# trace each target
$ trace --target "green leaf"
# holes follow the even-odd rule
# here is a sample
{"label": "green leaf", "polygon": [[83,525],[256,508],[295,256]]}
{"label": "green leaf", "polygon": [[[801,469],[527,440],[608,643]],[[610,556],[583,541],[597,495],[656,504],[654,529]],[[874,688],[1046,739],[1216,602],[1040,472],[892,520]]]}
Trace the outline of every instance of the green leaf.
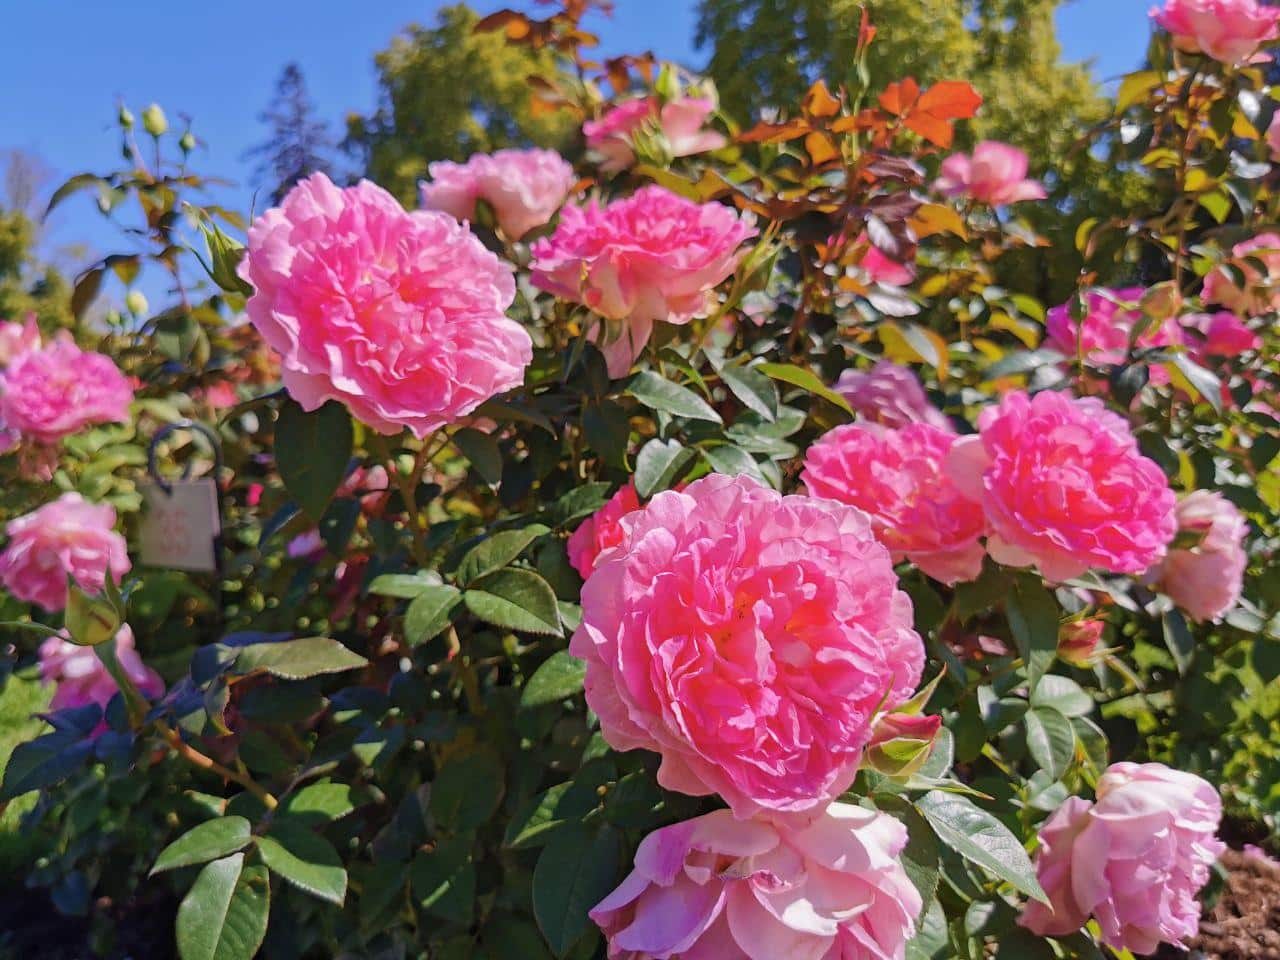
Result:
{"label": "green leaf", "polygon": [[425,587],[410,604],[406,612],[404,625],[407,642],[413,647],[434,638],[448,626],[455,610],[461,602],[461,594],[454,586],[442,584]]}
{"label": "green leaf", "polygon": [[3,783],[0,787],[0,803],[4,803],[30,791],[44,788],[63,780],[82,767],[93,756],[94,744],[82,733],[72,730],[58,730],[16,746],[5,765]]}
{"label": "green leaf", "polygon": [[553,952],[563,958],[587,930],[590,923],[588,911],[603,899],[615,886],[622,863],[620,836],[612,827],[605,826],[595,832],[580,824],[574,824],[557,833],[542,851],[536,864],[533,880],[533,906],[537,923]]}
{"label": "green leaf", "polygon": [[353,427],[346,409],[336,402],[330,401],[314,411],[308,412],[290,398],[281,405],[275,429],[275,457],[280,474],[290,495],[311,519],[319,522],[335,492],[344,479],[353,448]]}
{"label": "green leaf", "polygon": [[506,629],[545,635],[557,635],[561,633],[559,613],[554,593],[549,584],[537,574],[524,569],[508,568],[491,574],[463,593],[463,600],[470,612],[481,620]]}
{"label": "green leaf", "polygon": [[175,929],[178,952],[182,960],[253,960],[266,934],[270,903],[270,884],[265,870],[258,866],[243,867],[244,853],[237,853],[207,864],[202,870],[177,910]]}
{"label": "green leaf", "polygon": [[906,946],[906,960],[947,960],[954,955],[949,951],[950,944],[946,916],[938,900],[934,898],[926,902],[915,936]]}
{"label": "green leaf", "polygon": [[225,857],[242,849],[251,841],[251,825],[247,819],[237,816],[230,816],[204,822],[195,826],[165,848],[156,860],[148,876],[179,867],[205,862]]}
{"label": "green leaf", "polygon": [[766,421],[772,423],[776,420],[779,402],[778,391],[771,379],[754,368],[745,366],[723,365],[718,372],[724,384],[745,406],[758,414]]}
{"label": "green leaf", "polygon": [[1217,413],[1222,414],[1221,382],[1217,375],[1195,363],[1188,354],[1179,352],[1173,355],[1170,361],[1201,398],[1210,404]]}
{"label": "green leaf", "polygon": [[1059,609],[1056,599],[1040,582],[1029,577],[1019,577],[1006,602],[1006,610],[1012,634],[1027,671],[1029,689],[1034,693],[1041,678],[1055,659],[1058,641]]}
{"label": "green leaf", "polygon": [[451,440],[485,483],[492,485],[498,484],[502,479],[503,461],[500,449],[495,439],[487,433],[471,428],[465,428],[453,434]]}
{"label": "green leaf", "polygon": [[289,795],[281,805],[281,815],[291,821],[309,826],[320,826],[328,822],[343,818],[357,807],[354,788],[348,784],[333,782],[317,782]]}
{"label": "green leaf", "polygon": [[442,919],[465,924],[470,924],[475,899],[476,877],[471,851],[473,840],[466,834],[441,841],[432,852],[420,852],[414,857],[410,872],[413,895],[422,909]]}
{"label": "green leaf", "polygon": [[1127,74],[1121,79],[1116,96],[1115,111],[1117,115],[1122,113],[1129,107],[1148,96],[1153,89],[1162,82],[1164,76],[1162,72],[1151,70],[1144,70]]}
{"label": "green leaf", "polygon": [[664,441],[656,438],[647,442],[638,454],[634,478],[638,495],[642,498],[647,498],[656,492],[669,488],[677,477],[695,457],[694,451],[683,447],[677,440]]}
{"label": "green leaf", "polygon": [[552,505],[551,514],[557,524],[566,524],[582,517],[586,517],[598,510],[609,499],[611,484],[605,482],[590,482],[576,487],[562,496]]}
{"label": "green leaf", "polygon": [[329,842],[301,823],[281,817],[274,822],[266,835],[257,839],[258,852],[268,868],[296,887],[318,898],[341,906],[345,899],[347,888],[347,873],[337,852]]}
{"label": "green leaf", "polygon": [[1075,754],[1075,736],[1070,720],[1056,709],[1045,707],[1034,707],[1024,717],[1028,749],[1033,759],[1054,781],[1059,780],[1069,768]]}
{"label": "green leaf", "polygon": [[1171,609],[1162,614],[1161,619],[1165,644],[1173,658],[1179,674],[1185,676],[1189,669],[1195,654],[1195,639],[1189,628],[1185,618],[1179,610]]}
{"label": "green leaf", "polygon": [[495,752],[482,748],[476,752],[455,756],[441,768],[432,784],[429,806],[431,814],[440,825],[453,832],[472,830],[484,823],[496,812],[504,791],[504,766]]}
{"label": "green leaf", "polygon": [[739,447],[727,443],[701,449],[702,454],[715,472],[729,476],[746,475],[765,483],[759,465],[752,456]]}
{"label": "green leaf", "polygon": [[1086,716],[1093,711],[1095,705],[1092,697],[1077,683],[1072,679],[1054,674],[1045,674],[1030,699],[1032,707],[1047,707],[1055,709],[1068,717]]}
{"label": "green leaf", "polygon": [[995,960],[1055,960],[1057,954],[1046,940],[1022,928],[1015,928],[1002,935],[995,956]]}
{"label": "green leaf", "polygon": [[427,589],[440,584],[440,578],[432,572],[425,571],[414,574],[383,574],[375,578],[368,588],[369,594],[411,600]]}
{"label": "green leaf", "polygon": [[533,524],[524,528],[497,533],[472,548],[464,555],[457,568],[456,579],[461,585],[465,585],[507,565],[519,557],[532,542],[547,532],[549,528],[539,524]]}
{"label": "green leaf", "polygon": [[932,790],[916,801],[916,807],[929,823],[941,842],[961,856],[984,869],[993,876],[1012,885],[1022,893],[1048,904],[1047,897],[1037,881],[1035,869],[1023,846],[1004,824],[965,797]]}
{"label": "green leaf", "polygon": [[324,637],[310,637],[283,641],[257,643],[234,649],[236,670],[242,674],[260,671],[285,679],[296,680],[324,674],[333,674],[365,666],[369,662],[334,639]]}
{"label": "green leaf", "polygon": [[630,436],[629,417],[621,404],[606,399],[600,403],[587,406],[582,415],[583,432],[590,446],[599,453],[604,462],[612,466],[620,466],[624,464]]}
{"label": "green leaf", "polygon": [[531,708],[559,702],[582,692],[587,664],[563,650],[554,653],[540,665],[524,686],[521,695],[520,703],[522,708]]}
{"label": "green leaf", "polygon": [[1092,721],[1083,717],[1072,717],[1071,722],[1085,762],[1092,770],[1096,776],[1100,776],[1110,763],[1108,740],[1104,732]]}
{"label": "green leaf", "polygon": [[845,398],[824,384],[818,376],[810,370],[790,364],[774,363],[763,363],[754,368],[772,379],[787,383],[800,388],[828,402],[851,415],[854,412]]}
{"label": "green leaf", "polygon": [[721,423],[721,417],[703,400],[694,392],[670,381],[651,371],[643,371],[635,376],[629,383],[628,392],[651,409],[686,418]]}

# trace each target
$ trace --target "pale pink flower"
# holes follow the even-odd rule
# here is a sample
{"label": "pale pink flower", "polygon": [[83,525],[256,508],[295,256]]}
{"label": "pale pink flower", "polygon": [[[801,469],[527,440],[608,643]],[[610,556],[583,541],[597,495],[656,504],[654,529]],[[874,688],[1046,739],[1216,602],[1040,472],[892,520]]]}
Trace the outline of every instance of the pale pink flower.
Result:
{"label": "pale pink flower", "polygon": [[[1205,277],[1201,296],[1205,303],[1221,305],[1238,314],[1252,316],[1280,310],[1280,234],[1266,233],[1234,245],[1230,262],[1236,270],[1235,275],[1224,266],[1216,267]],[[1243,280],[1243,287],[1237,284],[1237,276]],[[1259,263],[1265,272],[1258,270]]]}
{"label": "pale pink flower", "polygon": [[864,231],[855,242],[855,247],[861,246],[867,248],[856,265],[869,281],[900,287],[910,284],[915,276],[915,267],[913,263],[906,263],[895,260],[875,246]]}
{"label": "pale pink flower", "polygon": [[654,96],[627,101],[607,111],[600,119],[584,123],[583,131],[588,147],[601,156],[600,168],[607,173],[614,173],[632,165],[636,161],[632,138],[648,124],[664,138],[672,157],[689,156],[722,148],[727,142],[724,135],[703,128],[717,107],[712,97],[679,97],[661,105]]}
{"label": "pale pink flower", "polygon": [[993,206],[1000,206],[1026,200],[1044,199],[1047,195],[1040,181],[1027,178],[1028,158],[1023,151],[1008,144],[996,141],[982,141],[975,146],[972,155],[956,153],[949,156],[942,162],[936,188],[947,196],[967,198]]}
{"label": "pale pink flower", "polygon": [[348,474],[335,493],[336,498],[359,498],[362,511],[368,515],[378,515],[381,511],[390,488],[390,477],[385,467],[379,463],[369,467],[358,466]]}
{"label": "pale pink flower", "polygon": [[128,381],[110,358],[102,354],[80,350],[68,336],[63,336],[44,347],[19,353],[0,374],[0,422],[36,443],[50,445],[90,425],[112,422],[128,422],[133,392]]}
{"label": "pale pink flower", "polygon": [[292,559],[305,559],[311,562],[316,562],[323,554],[326,545],[318,528],[312,528],[291,538],[286,547],[286,555]]}
{"label": "pale pink flower", "polygon": [[1093,568],[1119,573],[1141,573],[1159,561],[1176,532],[1175,496],[1159,466],[1141,454],[1127,421],[1107,410],[1097,398],[1077,398],[1047,390],[1033,396],[1013,390],[979,416],[980,435],[963,437],[952,447],[947,467],[963,492],[982,503],[989,523],[988,551],[997,562],[1013,566],[1037,566],[1046,579],[1060,583]]}
{"label": "pale pink flower", "polygon": [[0,581],[12,595],[22,601],[35,603],[51,613],[61,610],[66,606],[69,576],[88,594],[98,594],[103,588],[108,568],[117,583],[130,568],[125,538],[113,530],[117,514],[109,504],[91,504],[76,493],[64,493],[61,497],[7,524],[8,543],[0,556]]}
{"label": "pale pink flower", "polygon": [[598,557],[602,552],[619,544],[623,538],[621,523],[622,518],[639,509],[640,504],[633,479],[629,479],[597,512],[583,521],[569,538],[566,547],[570,563],[585,580],[593,570]]}
{"label": "pale pink flower", "polygon": [[1184,328],[1198,331],[1202,340],[1189,339],[1199,359],[1236,357],[1246,352],[1260,350],[1263,345],[1262,338],[1245,324],[1241,318],[1229,311],[1218,311],[1211,314],[1192,314],[1181,317],[1181,322]]}
{"label": "pale pink flower", "polygon": [[1103,619],[1094,617],[1071,621],[1060,626],[1057,648],[1057,656],[1065,662],[1079,668],[1087,668],[1093,666],[1099,658],[1102,638],[1106,623]]}
{"label": "pale pink flower", "polygon": [[[1129,354],[1135,326],[1144,323],[1146,319],[1138,306],[1146,291],[1141,287],[1113,289],[1099,288],[1085,291],[1085,316],[1078,323],[1071,315],[1071,304],[1067,303],[1051,308],[1046,315],[1046,345],[1064,355],[1073,366],[1079,355],[1092,365],[1115,365],[1124,363]],[[1137,338],[1133,346],[1137,349],[1174,346],[1184,343],[1178,322],[1171,317],[1163,320],[1152,320]],[[1149,377],[1152,383],[1161,385],[1169,383],[1169,374],[1160,363],[1148,366]]]}
{"label": "pale pink flower", "polygon": [[5,367],[21,354],[33,350],[39,349],[41,345],[41,336],[35,319],[32,315],[23,323],[0,321],[0,368]]}
{"label": "pale pink flower", "polygon": [[1259,46],[1280,36],[1280,11],[1254,0],[1166,0],[1162,8],[1151,8],[1150,15],[1158,25],[1172,34],[1175,46],[1185,52],[1202,53],[1229,66],[1251,61]]}
{"label": "pale pink flower", "polygon": [[[54,711],[95,704],[105,711],[110,700],[118,691],[119,687],[91,646],[78,645],[61,636],[51,636],[43,641],[39,649],[40,679],[46,684],[56,686],[49,708]],[[165,692],[164,681],[157,672],[144,664],[136,649],[134,635],[128,624],[121,626],[115,637],[115,656],[123,671],[146,698],[155,699]],[[94,734],[106,730],[106,722],[102,721]]]}
{"label": "pale pink flower", "polygon": [[733,273],[742,255],[741,245],[757,231],[729,207],[717,203],[697,204],[657,186],[646,186],[629,197],[602,207],[594,200],[584,207],[567,206],[554,233],[533,243],[532,282],[560,298],[584,304],[608,321],[597,335],[613,378],[624,376],[648,340],[655,322],[685,323],[708,312],[714,305],[713,289]]}
{"label": "pale pink flower", "polygon": [[950,423],[942,413],[930,403],[919,381],[911,370],[887,360],[879,360],[868,372],[847,367],[840,375],[834,387],[835,391],[844,397],[859,417],[891,427],[900,427],[912,423],[924,423],[942,430],[951,430]]}
{"label": "pale pink flower", "polygon": [[1209,879],[1211,867],[1226,847],[1214,837],[1221,819],[1221,802],[1215,789],[1202,778],[1155,763],[1139,764],[1124,762],[1113,764],[1098,781],[1095,804],[1078,797],[1069,798],[1041,827],[1037,867],[1039,880],[1053,907],[1032,901],[1025,907],[1020,923],[1038,935],[1065,936],[1078,931],[1092,915],[1098,922],[1104,944],[1144,955],[1154,952],[1162,941],[1179,946],[1196,934],[1201,910],[1196,895]]}
{"label": "pale pink flower", "polygon": [[1202,535],[1201,541],[1193,548],[1171,548],[1162,562],[1146,576],[1180,608],[1197,620],[1216,620],[1232,608],[1239,601],[1247,558],[1243,545],[1248,529],[1247,521],[1236,506],[1216,492],[1197,490],[1182,499],[1176,507],[1177,530]]}
{"label": "pale pink flower", "polygon": [[245,308],[249,318],[268,343],[281,355],[283,384],[305,409],[314,410],[331,398],[347,406],[356,418],[380,433],[392,434],[407,426],[419,438],[466,415],[490,397],[520,385],[533,351],[526,329],[503,313],[515,297],[511,270],[450,216],[432,211],[406,212],[390,194],[368,181],[341,190],[322,174],[314,174],[293,187],[280,206],[259,217],[249,231],[248,249],[239,274],[257,289]]}
{"label": "pale pink flower", "polygon": [[572,168],[556,151],[541,149],[508,149],[489,154],[475,154],[464,164],[438,160],[428,165],[431,181],[420,184],[422,203],[425,208],[445,212],[459,220],[473,221],[477,200],[483,200],[493,208],[499,226],[507,237],[514,240],[549,222],[562,205],[577,180]]}
{"label": "pale pink flower", "polygon": [[663,755],[657,779],[665,788],[695,795],[718,793],[740,819],[760,812],[814,814],[851,785],[876,710],[890,710],[910,697],[923,667],[923,644],[912,628],[911,602],[899,588],[887,550],[875,539],[869,519],[858,509],[827,500],[783,495],[747,477],[713,474],[692,482],[683,492],[665,491],[622,520],[622,542],[601,554],[582,592],[582,622],[571,641],[570,651],[587,662],[586,696],[607,741],[617,750],[645,748]]}
{"label": "pale pink flower", "polygon": [[897,429],[861,422],[837,426],[808,448],[801,478],[810,494],[858,506],[870,516],[877,536],[892,553],[895,561],[908,560],[930,576],[948,584],[976,578],[981,571],[984,551],[979,539],[986,530],[982,506],[963,495],[943,466],[957,435],[926,423],[912,423]]}
{"label": "pale pink flower", "polygon": [[902,960],[923,900],[903,868],[899,857],[908,840],[906,829],[890,815],[835,802],[810,825],[795,830],[761,820],[739,821],[723,810],[655,830],[637,848],[633,872],[590,913],[605,935],[611,960]]}

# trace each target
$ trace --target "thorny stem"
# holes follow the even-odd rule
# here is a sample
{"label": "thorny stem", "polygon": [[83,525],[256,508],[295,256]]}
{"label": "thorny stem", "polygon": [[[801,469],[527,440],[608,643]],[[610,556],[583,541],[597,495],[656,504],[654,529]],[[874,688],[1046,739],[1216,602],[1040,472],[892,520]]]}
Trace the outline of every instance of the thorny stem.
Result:
{"label": "thorny stem", "polygon": [[177,754],[198,768],[214,773],[229,781],[237,783],[260,801],[270,811],[274,811],[278,806],[278,801],[274,796],[249,776],[228,768],[186,743],[176,731],[164,723],[158,723],[157,728],[163,738]]}

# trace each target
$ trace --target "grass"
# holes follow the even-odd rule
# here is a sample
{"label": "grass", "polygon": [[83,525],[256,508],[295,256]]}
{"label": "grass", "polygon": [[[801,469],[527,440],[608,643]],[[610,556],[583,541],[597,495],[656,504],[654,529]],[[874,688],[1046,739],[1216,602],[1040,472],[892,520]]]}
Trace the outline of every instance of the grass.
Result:
{"label": "grass", "polygon": [[[31,715],[47,708],[50,694],[35,677],[13,674],[0,688],[0,776],[3,771],[13,750],[18,744],[34,738],[45,725]],[[21,816],[34,805],[36,798],[34,793],[14,799],[0,814],[0,878],[11,877],[32,860],[33,852],[30,838],[24,837],[19,830]]]}

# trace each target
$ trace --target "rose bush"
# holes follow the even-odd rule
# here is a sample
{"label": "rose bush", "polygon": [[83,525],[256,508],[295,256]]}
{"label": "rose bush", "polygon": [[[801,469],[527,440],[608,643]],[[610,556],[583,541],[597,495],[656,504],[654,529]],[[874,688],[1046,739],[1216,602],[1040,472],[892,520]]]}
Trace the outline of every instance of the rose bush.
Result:
{"label": "rose bush", "polygon": [[[1129,76],[1085,153],[1131,169],[1148,187],[1134,207],[1085,216],[1054,174],[1031,180],[1023,153],[970,135],[982,96],[964,82],[869,77],[865,23],[844,85],[818,81],[798,104],[747,119],[722,116],[710,85],[639,56],[593,62],[576,2],[543,19],[505,10],[479,25],[557,57],[562,71],[532,88],[541,105],[571,114],[581,136],[562,155],[520,149],[432,165],[416,211],[375,185],[306,177],[254,222],[202,201],[185,138],[148,111],[146,160],[127,110],[120,117],[124,170],[72,179],[53,200],[91,188],[149,249],[108,255],[83,270],[63,330],[13,317],[0,329],[5,529],[0,555],[4,671],[48,698],[40,734],[16,748],[0,780],[0,797],[36,852],[22,870],[30,904],[84,918],[74,955],[122,955],[130,917],[159,922],[158,952],[188,960],[341,957],[907,960],[1073,958],[1191,943],[1223,843],[1275,842],[1280,659],[1280,357],[1272,225],[1280,213],[1269,133],[1278,110],[1260,66],[1276,21],[1253,0],[1171,1],[1156,13],[1149,69]],[[167,570],[147,550],[168,485],[214,480],[222,511],[215,570]],[[176,298],[153,314],[133,282],[158,271]],[[27,956],[50,948],[35,925],[4,934]],[[99,289],[123,296],[127,311],[90,308]]]}

